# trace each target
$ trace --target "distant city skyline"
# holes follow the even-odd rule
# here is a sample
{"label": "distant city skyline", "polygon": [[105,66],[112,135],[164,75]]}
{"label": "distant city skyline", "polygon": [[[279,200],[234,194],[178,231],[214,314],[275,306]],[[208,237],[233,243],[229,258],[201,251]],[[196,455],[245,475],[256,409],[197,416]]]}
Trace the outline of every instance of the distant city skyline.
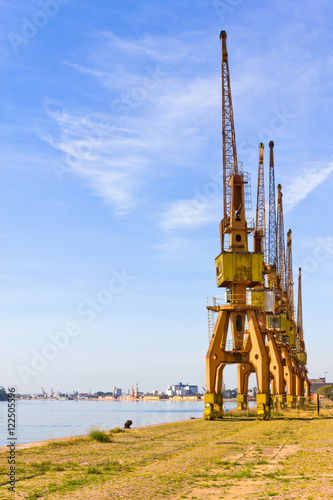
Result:
{"label": "distant city skyline", "polygon": [[[2,333],[0,385],[31,393],[55,386],[63,392],[129,387],[138,383],[141,390],[163,390],[176,380],[191,381],[201,387],[205,386],[205,358],[208,346],[206,297],[222,293],[216,286],[214,260],[220,250],[219,231],[222,209],[220,30],[226,30],[236,133],[238,159],[252,178],[252,205],[255,209],[259,142],[263,142],[267,195],[269,140],[274,141],[276,183],[282,184],[286,231],[293,230],[293,260],[296,284],[299,266],[303,270],[303,321],[310,379],[332,373],[333,338],[326,321],[333,294],[333,238],[331,216],[333,209],[332,83],[333,7],[328,0],[290,2],[165,0],[79,2],[4,2],[2,6],[1,55],[2,66],[0,220]],[[226,366],[223,376],[227,387],[237,387],[236,366]],[[250,386],[256,386],[255,375],[251,375]]]}

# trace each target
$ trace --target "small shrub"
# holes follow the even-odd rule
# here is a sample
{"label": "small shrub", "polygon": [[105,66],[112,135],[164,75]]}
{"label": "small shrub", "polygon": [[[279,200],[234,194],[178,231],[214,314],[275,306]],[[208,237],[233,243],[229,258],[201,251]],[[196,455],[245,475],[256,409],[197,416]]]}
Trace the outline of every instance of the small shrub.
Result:
{"label": "small shrub", "polygon": [[62,465],[58,464],[54,466],[53,465],[53,470],[56,471],[65,471],[65,467]]}
{"label": "small shrub", "polygon": [[217,459],[219,458],[215,459],[215,463],[218,467],[218,465],[223,466],[227,469],[230,469],[232,465],[232,463],[228,461],[219,459]]}
{"label": "small shrub", "polygon": [[89,466],[86,471],[87,474],[101,474],[102,472],[95,467]]}
{"label": "small shrub", "polygon": [[104,471],[111,471],[118,470],[121,468],[121,464],[118,461],[114,460],[108,460],[108,461],[101,464]]}
{"label": "small shrub", "polygon": [[109,431],[111,435],[112,434],[123,433],[125,432],[125,430],[120,428],[120,426],[119,428],[118,426],[114,428]]}
{"label": "small shrub", "polygon": [[49,447],[55,448],[62,447],[73,446],[81,443],[87,440],[85,439],[87,438],[80,436],[79,437],[75,437],[68,439],[64,440],[56,441],[51,440],[47,445]]}
{"label": "small shrub", "polygon": [[47,460],[43,460],[45,461],[35,462],[31,463],[32,467],[37,471],[35,472],[43,473],[48,472],[46,471],[50,470],[52,464],[51,461]]}
{"label": "small shrub", "polygon": [[29,494],[27,498],[27,500],[36,500],[42,496],[43,495],[36,492],[33,493]]}
{"label": "small shrub", "polygon": [[92,428],[88,434],[90,438],[96,441],[101,443],[105,443],[112,442],[111,436],[110,435],[106,430],[98,428]]}

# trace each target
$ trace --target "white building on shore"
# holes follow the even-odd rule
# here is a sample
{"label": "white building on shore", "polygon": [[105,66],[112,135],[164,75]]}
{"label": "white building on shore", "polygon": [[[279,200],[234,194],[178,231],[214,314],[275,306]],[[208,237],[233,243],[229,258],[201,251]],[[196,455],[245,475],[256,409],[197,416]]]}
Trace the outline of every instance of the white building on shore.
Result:
{"label": "white building on shore", "polygon": [[182,396],[198,394],[198,386],[196,385],[183,384],[180,382],[179,384],[175,385],[169,385],[166,392],[167,395],[172,397],[173,396]]}

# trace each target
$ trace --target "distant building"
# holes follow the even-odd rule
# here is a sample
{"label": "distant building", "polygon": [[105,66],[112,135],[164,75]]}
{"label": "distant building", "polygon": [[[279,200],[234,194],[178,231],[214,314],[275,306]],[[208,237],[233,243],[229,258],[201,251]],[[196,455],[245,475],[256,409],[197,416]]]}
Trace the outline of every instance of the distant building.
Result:
{"label": "distant building", "polygon": [[332,383],[326,382],[326,378],[324,377],[322,377],[318,379],[309,379],[309,381],[311,385],[311,393],[314,394],[316,393],[318,389],[327,385],[333,385],[333,381]]}
{"label": "distant building", "polygon": [[169,396],[182,396],[198,394],[198,386],[196,385],[183,384],[180,382],[179,384],[175,385],[169,385],[167,389],[166,394]]}
{"label": "distant building", "polygon": [[122,396],[122,389],[120,388],[116,388],[115,386],[113,393],[114,397],[118,397]]}
{"label": "distant building", "polygon": [[91,395],[91,393],[79,393],[78,395],[78,399],[90,399]]}

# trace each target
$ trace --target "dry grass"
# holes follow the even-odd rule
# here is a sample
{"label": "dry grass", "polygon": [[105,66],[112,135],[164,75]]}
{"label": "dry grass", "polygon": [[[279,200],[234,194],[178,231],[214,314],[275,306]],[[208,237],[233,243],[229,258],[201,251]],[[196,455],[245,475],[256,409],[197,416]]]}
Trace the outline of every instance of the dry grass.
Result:
{"label": "dry grass", "polygon": [[[0,497],[4,499],[86,499],[96,500],[103,499],[132,500],[187,499],[208,500],[237,498],[242,499],[326,499],[333,498],[333,420],[329,415],[317,417],[313,406],[304,411],[290,410],[278,414],[274,419],[262,422],[252,418],[248,419],[240,415],[219,421],[206,422],[200,419],[139,429],[109,431],[112,436],[111,442],[97,442],[89,437],[73,438],[66,441],[55,441],[43,446],[18,451],[17,459],[18,479],[15,496],[7,489],[8,485],[0,487]],[[8,471],[6,460],[1,460],[1,483],[6,483]]]}

